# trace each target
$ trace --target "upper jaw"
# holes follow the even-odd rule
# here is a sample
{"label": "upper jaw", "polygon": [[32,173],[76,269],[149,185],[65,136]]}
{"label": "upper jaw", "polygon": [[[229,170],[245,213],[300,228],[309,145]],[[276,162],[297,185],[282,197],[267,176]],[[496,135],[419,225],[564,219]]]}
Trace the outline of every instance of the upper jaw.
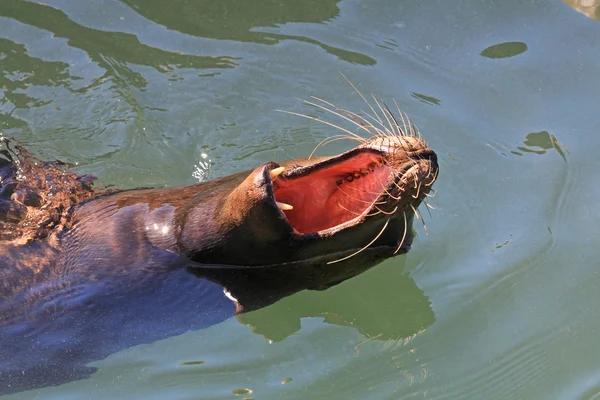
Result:
{"label": "upper jaw", "polygon": [[[386,165],[388,156],[383,149],[363,147],[358,147],[337,156],[320,158],[313,162],[309,160],[291,161],[285,164],[291,165],[290,169],[275,163],[270,163],[265,172],[265,177],[269,190],[269,202],[279,210],[279,214],[287,222],[295,237],[306,237],[310,236],[327,237],[346,229],[360,224],[367,218],[368,214],[376,211],[375,203],[386,197],[386,190],[382,190],[378,196],[373,199],[373,203],[366,207],[355,217],[330,227],[309,232],[299,232],[288,219],[285,212],[293,209],[294,201],[284,202],[277,198],[275,194],[278,182],[288,182],[305,177],[311,174],[316,174],[329,168],[338,168],[355,156],[381,166]],[[393,185],[394,174],[390,172],[383,182],[387,188]]]}

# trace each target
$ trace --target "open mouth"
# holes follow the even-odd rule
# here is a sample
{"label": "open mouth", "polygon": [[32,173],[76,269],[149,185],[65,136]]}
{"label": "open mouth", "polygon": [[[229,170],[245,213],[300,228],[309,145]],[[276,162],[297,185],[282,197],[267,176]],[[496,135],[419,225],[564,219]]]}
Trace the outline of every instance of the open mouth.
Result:
{"label": "open mouth", "polygon": [[389,166],[383,153],[376,150],[363,148],[305,167],[300,166],[283,172],[283,168],[278,168],[272,171],[274,194],[276,202],[295,231],[301,234],[306,234],[339,228],[344,224],[362,217],[370,212],[375,206],[379,197],[386,193],[393,169]]}

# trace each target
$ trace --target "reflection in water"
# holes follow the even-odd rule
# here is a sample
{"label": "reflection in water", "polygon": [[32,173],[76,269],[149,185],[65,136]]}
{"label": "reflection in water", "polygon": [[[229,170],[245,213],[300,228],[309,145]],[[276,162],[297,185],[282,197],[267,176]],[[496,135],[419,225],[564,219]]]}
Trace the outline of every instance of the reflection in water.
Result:
{"label": "reflection in water", "polygon": [[296,40],[316,45],[345,61],[363,65],[374,65],[376,61],[366,55],[330,46],[311,38],[300,36],[293,36],[261,31],[258,28],[275,27],[289,23],[323,23],[338,16],[340,10],[337,6],[338,0],[312,0],[302,1],[290,0],[284,1],[264,0],[248,2],[243,0],[201,1],[174,0],[170,1],[154,0],[120,0],[144,17],[168,28],[192,36],[223,40],[233,40],[241,42],[253,42],[265,44],[275,44],[282,40]]}
{"label": "reflection in water", "polygon": [[589,18],[600,21],[600,12],[599,14],[600,6],[600,0],[561,0],[565,3],[577,11],[583,14]]}
{"label": "reflection in water", "polygon": [[[307,291],[298,294],[293,298],[283,299],[269,307],[245,314],[241,314],[236,317],[241,323],[252,326],[254,332],[259,334],[271,341],[280,341],[300,330],[301,319],[313,317],[322,318],[326,323],[354,328],[369,338],[385,341],[390,340],[400,340],[421,332],[435,322],[435,316],[423,291],[417,287],[413,279],[402,272],[403,268],[399,263],[404,263],[404,258],[398,258],[388,265],[381,265],[375,270],[363,274],[360,280],[349,280],[338,286],[322,292]],[[377,288],[377,290],[366,290],[366,288]]]}
{"label": "reflection in water", "polygon": [[115,92],[118,101],[105,106],[114,112],[115,118],[103,121],[103,126],[115,122],[125,122],[139,119],[145,112],[137,97],[137,90],[147,90],[149,83],[144,75],[134,67],[138,65],[151,67],[164,74],[184,68],[204,70],[204,74],[209,74],[216,69],[231,68],[235,67],[234,57],[225,57],[201,56],[163,50],[141,43],[135,35],[127,33],[103,31],[86,27],[72,21],[63,11],[43,4],[14,0],[2,0],[0,4],[0,17],[7,17],[27,25],[51,32],[54,38],[65,38],[70,46],[84,51],[100,73],[88,81],[73,75],[68,63],[43,60],[28,56],[26,46],[5,39],[0,41],[0,60],[3,56],[3,104],[0,110],[1,119],[0,128],[25,127],[25,123],[10,115],[16,109],[30,109],[37,106],[49,104],[52,100],[42,101],[17,92],[23,91],[28,86],[59,86],[75,94],[88,93],[98,88],[103,93]]}
{"label": "reflection in water", "polygon": [[566,154],[568,152],[564,144],[559,143],[555,135],[546,131],[542,131],[528,134],[524,142],[524,146],[519,146],[516,148],[520,151],[511,151],[511,153],[521,156],[524,153],[532,153],[541,155],[547,153],[547,151],[552,149],[556,150],[566,163]]}
{"label": "reflection in water", "polygon": [[24,93],[31,86],[63,87],[70,91],[73,78],[69,72],[67,63],[54,61],[45,61],[36,57],[29,56],[25,45],[16,43],[8,39],[0,38],[0,59],[2,63],[2,73],[0,77],[0,88],[2,95],[0,99],[0,111],[3,116],[0,120],[0,129],[6,129],[26,126],[25,122],[12,116],[13,111],[18,108],[26,109],[43,106],[50,101],[32,97]]}
{"label": "reflection in water", "polygon": [[507,43],[502,43],[491,46],[483,50],[480,55],[484,57],[493,59],[502,58],[507,58],[515,56],[525,52],[528,48],[526,44],[521,42],[505,42]]}
{"label": "reflection in water", "polygon": [[[235,65],[232,57],[214,57],[190,55],[167,51],[146,45],[141,43],[135,35],[119,32],[109,32],[85,27],[74,22],[62,11],[42,4],[13,0],[3,0],[0,4],[0,16],[8,17],[20,22],[52,33],[54,37],[67,39],[70,46],[81,49],[87,53],[91,60],[106,71],[105,75],[96,79],[92,86],[98,85],[109,79],[117,80],[137,88],[145,88],[148,83],[143,76],[127,67],[128,63],[153,67],[160,72],[168,72],[176,68],[210,69],[219,68],[231,68]],[[50,83],[52,77],[46,77]]]}

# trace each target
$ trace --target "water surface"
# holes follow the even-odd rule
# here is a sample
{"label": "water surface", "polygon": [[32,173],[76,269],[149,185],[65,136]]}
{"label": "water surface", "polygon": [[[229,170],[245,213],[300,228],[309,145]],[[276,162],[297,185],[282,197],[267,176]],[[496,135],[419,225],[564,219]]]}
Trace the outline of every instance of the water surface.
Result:
{"label": "water surface", "polygon": [[[366,273],[326,291],[298,293],[270,307],[206,329],[125,350],[92,364],[100,370],[89,379],[14,395],[6,399],[167,399],[296,399],[317,398],[340,399],[509,399],[591,399],[600,397],[599,292],[600,150],[600,79],[600,24],[596,5],[575,1],[411,1],[401,0],[249,1],[48,0],[44,1],[2,0],[0,7],[0,131],[21,141],[41,157],[77,163],[77,170],[94,173],[101,183],[125,188],[192,183],[200,161],[210,164],[205,175],[216,178],[263,163],[308,155],[319,141],[336,133],[329,127],[275,111],[279,109],[318,114],[295,99],[317,96],[357,111],[367,108],[340,73],[365,92],[397,103],[414,121],[439,155],[441,172],[431,215],[424,211],[426,227],[417,224],[418,236],[409,254],[388,261]],[[353,144],[335,141],[322,153],[338,153]]]}

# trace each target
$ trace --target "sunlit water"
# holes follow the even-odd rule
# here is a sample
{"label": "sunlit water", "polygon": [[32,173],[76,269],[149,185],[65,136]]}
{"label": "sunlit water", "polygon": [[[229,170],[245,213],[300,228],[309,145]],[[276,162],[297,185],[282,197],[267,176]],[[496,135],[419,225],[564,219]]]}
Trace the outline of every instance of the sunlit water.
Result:
{"label": "sunlit water", "polygon": [[[5,136],[16,137],[41,157],[77,163],[77,170],[94,173],[101,183],[125,188],[185,184],[204,178],[221,176],[266,162],[306,156],[323,138],[336,134],[331,128],[275,110],[316,113],[295,99],[317,96],[357,111],[367,108],[340,73],[366,92],[396,103],[410,115],[439,156],[441,170],[431,216],[423,209],[426,227],[416,223],[418,235],[412,251],[324,292],[301,292],[274,305],[209,328],[128,349],[92,364],[100,370],[89,379],[5,397],[9,399],[121,399],[310,399],[422,399],[587,399],[600,398],[600,237],[600,182],[598,177],[600,140],[600,28],[594,1],[357,1],[235,1],[135,0],[109,1],[47,0],[42,3],[4,0],[0,3],[0,128]],[[322,153],[335,153],[351,147],[352,143],[334,142]]]}

